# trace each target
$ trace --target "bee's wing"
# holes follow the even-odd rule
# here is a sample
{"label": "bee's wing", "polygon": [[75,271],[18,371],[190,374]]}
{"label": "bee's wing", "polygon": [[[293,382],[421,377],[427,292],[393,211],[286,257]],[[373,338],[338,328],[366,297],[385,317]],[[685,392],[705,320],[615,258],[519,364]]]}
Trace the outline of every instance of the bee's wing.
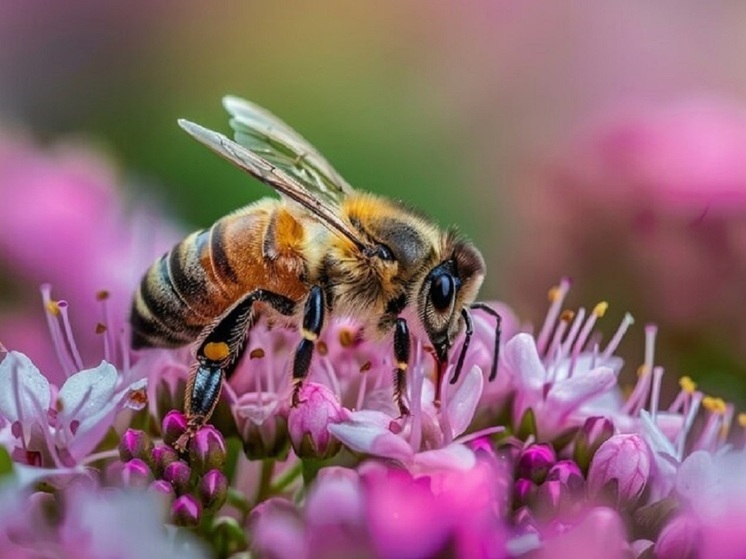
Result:
{"label": "bee's wing", "polygon": [[267,161],[304,186],[306,190],[320,198],[336,204],[346,195],[354,190],[315,148],[298,133],[284,122],[262,107],[238,97],[225,96],[222,103],[231,116],[230,124],[235,133],[234,138],[236,142]]}
{"label": "bee's wing", "polygon": [[361,249],[368,247],[340,216],[338,205],[317,195],[317,191],[311,191],[303,184],[280,167],[259,154],[254,152],[221,134],[184,119],[179,119],[178,123],[189,134],[235,165],[276,190],[287,198],[299,204],[313,214],[324,224],[332,230],[345,236]]}

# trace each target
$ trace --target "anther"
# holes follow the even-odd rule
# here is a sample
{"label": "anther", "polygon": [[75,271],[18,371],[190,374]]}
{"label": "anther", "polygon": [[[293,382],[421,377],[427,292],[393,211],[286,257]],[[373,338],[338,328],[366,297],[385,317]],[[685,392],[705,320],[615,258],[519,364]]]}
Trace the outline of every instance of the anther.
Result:
{"label": "anther", "polygon": [[688,376],[682,376],[679,380],[679,384],[681,389],[686,393],[691,394],[695,392],[697,388],[697,384]]}
{"label": "anther", "polygon": [[608,309],[609,304],[605,301],[601,301],[603,302],[600,302],[595,306],[593,310],[593,314],[600,318],[603,317]]}
{"label": "anther", "polygon": [[260,359],[264,357],[265,355],[265,351],[261,348],[256,348],[252,350],[251,350],[249,354],[249,358],[252,359]]}
{"label": "anther", "polygon": [[58,304],[57,301],[51,300],[49,300],[46,305],[46,308],[49,313],[56,317],[58,317],[60,313],[60,309]]}
{"label": "anther", "polygon": [[342,346],[346,348],[350,347],[354,344],[356,335],[355,332],[347,328],[342,328],[339,333],[339,341]]}

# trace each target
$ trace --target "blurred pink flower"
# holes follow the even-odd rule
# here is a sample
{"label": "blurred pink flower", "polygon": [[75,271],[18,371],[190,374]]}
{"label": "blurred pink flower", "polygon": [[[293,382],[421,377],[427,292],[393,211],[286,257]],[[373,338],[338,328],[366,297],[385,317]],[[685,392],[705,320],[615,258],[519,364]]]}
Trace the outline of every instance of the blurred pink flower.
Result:
{"label": "blurred pink flower", "polygon": [[746,272],[743,262],[746,241],[746,107],[714,99],[702,98],[624,114],[601,123],[545,171],[543,177],[528,189],[524,183],[513,192],[522,227],[532,232],[532,242],[522,245],[512,269],[511,299],[520,308],[536,307],[525,295],[536,291],[567,269],[587,296],[604,297],[663,326],[666,333],[662,347],[666,360],[679,364],[694,351],[721,351],[740,358],[742,370],[746,370],[746,329],[741,314]]}
{"label": "blurred pink flower", "polygon": [[288,557],[319,558],[332,556],[406,558],[412,559],[430,557],[446,550],[457,557],[496,558],[505,556],[506,527],[497,504],[506,500],[501,492],[507,485],[500,481],[504,474],[495,460],[483,455],[469,471],[439,470],[418,475],[379,464],[370,463],[355,471],[339,468],[328,468],[322,471],[312,487],[303,508],[296,509],[286,501],[271,500],[259,506],[252,516],[251,527],[255,549],[259,554],[282,558]]}
{"label": "blurred pink flower", "polygon": [[15,317],[0,319],[0,337],[5,345],[26,353],[45,370],[54,382],[65,377],[58,373],[61,364],[46,349],[50,347],[43,314],[29,311],[38,309],[38,288],[43,284],[53,284],[57,291],[64,294],[76,312],[70,316],[84,364],[90,365],[100,359],[103,342],[98,323],[105,324],[115,347],[126,320],[132,293],[146,267],[179,238],[175,229],[161,220],[143,204],[128,216],[112,167],[99,155],[78,146],[63,145],[42,152],[25,141],[0,138],[0,211],[0,262],[9,280],[17,284],[18,297],[11,301],[23,318],[18,329]]}
{"label": "blurred pink flower", "polygon": [[64,505],[60,509],[58,518],[52,519],[48,513],[54,500],[51,495],[43,493],[27,494],[6,486],[7,498],[15,500],[14,514],[0,519],[0,551],[3,557],[74,557],[84,559],[93,559],[110,556],[114,551],[121,559],[135,559],[176,556],[192,559],[208,557],[205,548],[187,533],[168,533],[163,530],[164,507],[157,497],[145,492],[124,492],[120,490],[103,491],[81,483],[72,485],[62,491]]}

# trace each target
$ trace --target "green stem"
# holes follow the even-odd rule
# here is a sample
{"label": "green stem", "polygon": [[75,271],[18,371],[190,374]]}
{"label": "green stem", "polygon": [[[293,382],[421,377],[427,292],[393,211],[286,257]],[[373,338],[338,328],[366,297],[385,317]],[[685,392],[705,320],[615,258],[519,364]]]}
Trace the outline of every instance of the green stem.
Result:
{"label": "green stem", "polygon": [[274,483],[271,487],[272,494],[281,493],[290,485],[300,476],[303,470],[303,465],[301,461],[299,461],[285,471],[276,478]]}
{"label": "green stem", "polygon": [[275,461],[274,459],[265,459],[262,464],[259,486],[254,505],[259,504],[271,496],[272,492],[271,482],[274,473]]}
{"label": "green stem", "polygon": [[252,507],[248,501],[243,493],[238,490],[234,488],[228,488],[227,503],[240,511],[245,515],[251,511]]}

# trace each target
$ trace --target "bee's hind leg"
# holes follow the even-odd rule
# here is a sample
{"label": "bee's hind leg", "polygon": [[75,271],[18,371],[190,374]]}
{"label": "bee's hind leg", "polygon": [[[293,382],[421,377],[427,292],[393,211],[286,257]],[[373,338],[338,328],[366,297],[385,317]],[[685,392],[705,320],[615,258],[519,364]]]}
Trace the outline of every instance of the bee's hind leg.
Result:
{"label": "bee's hind leg", "polygon": [[282,314],[292,315],[296,304],[286,297],[260,289],[246,295],[230,308],[213,324],[206,328],[198,343],[196,352],[197,366],[191,373],[188,380],[184,408],[187,420],[187,429],[174,445],[177,450],[183,453],[189,440],[199,428],[209,420],[218,402],[222,387],[223,380],[229,378],[239,362],[245,348],[245,336],[253,321],[252,305],[259,300],[268,304]]}
{"label": "bee's hind leg", "polygon": [[310,291],[305,303],[302,327],[302,333],[303,337],[296,350],[293,366],[293,389],[291,405],[295,408],[300,402],[300,392],[302,383],[310,368],[315,345],[323,326],[325,307],[323,291],[320,286],[313,286]]}

